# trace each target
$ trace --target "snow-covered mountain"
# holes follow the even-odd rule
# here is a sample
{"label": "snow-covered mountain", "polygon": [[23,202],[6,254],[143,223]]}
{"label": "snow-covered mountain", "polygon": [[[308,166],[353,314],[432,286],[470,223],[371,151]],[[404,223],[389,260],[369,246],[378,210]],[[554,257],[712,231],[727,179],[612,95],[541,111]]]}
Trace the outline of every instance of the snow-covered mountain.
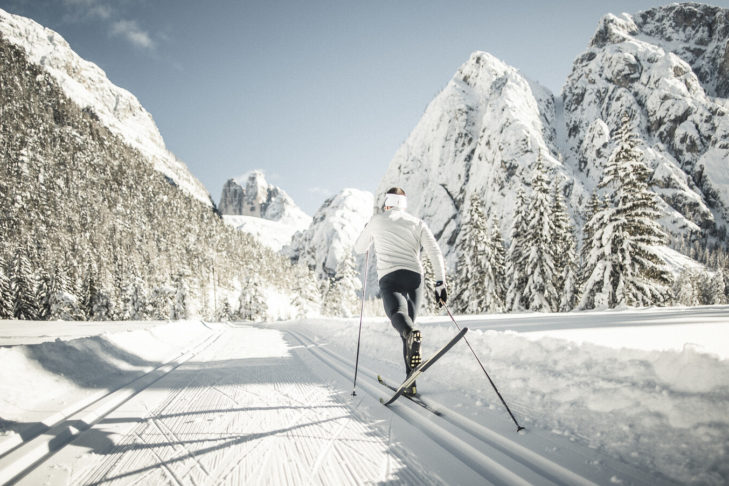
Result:
{"label": "snow-covered mountain", "polygon": [[725,178],[729,165],[729,101],[726,97],[729,90],[729,10],[697,4],[675,4],[632,15],[607,15],[600,22],[587,51],[577,58],[563,91],[566,144],[565,159],[591,191],[598,182],[610,131],[616,127],[623,112],[632,113],[636,121],[646,162],[653,171],[652,187],[664,202],[664,224],[674,235],[705,231],[709,233],[725,225],[729,219],[729,181]]}
{"label": "snow-covered mountain", "polygon": [[335,274],[338,265],[347,252],[351,252],[356,239],[372,215],[374,198],[371,193],[355,189],[344,189],[336,195],[326,200],[317,211],[309,228],[295,234],[290,245],[283,250],[293,261],[305,264],[321,279],[329,278]]}
{"label": "snow-covered mountain", "polygon": [[663,224],[676,238],[694,234],[723,236],[729,216],[729,184],[726,175],[729,165],[729,103],[727,97],[729,64],[727,38],[728,10],[696,4],[671,5],[628,16],[606,15],[600,22],[587,51],[577,59],[560,97],[555,95],[488,53],[475,52],[429,105],[424,115],[393,158],[378,187],[378,199],[391,186],[403,187],[409,197],[409,210],[427,221],[446,252],[450,267],[456,262],[454,248],[472,193],[480,194],[491,217],[501,218],[501,230],[508,242],[517,191],[522,188],[529,195],[533,163],[540,158],[564,191],[572,218],[581,226],[584,203],[599,181],[602,167],[613,147],[609,137],[625,111],[632,112],[648,165],[653,170],[652,189],[662,198]]}
{"label": "snow-covered mountain", "polygon": [[475,52],[457,72],[440,94],[430,103],[421,119],[406,141],[396,153],[377,189],[379,199],[389,187],[400,186],[407,192],[409,211],[427,221],[445,251],[450,264],[454,262],[453,246],[458,236],[462,217],[466,214],[471,194],[479,194],[492,215],[503,217],[502,230],[507,233],[518,189],[524,188],[531,179],[531,166],[540,155],[545,165],[553,169],[574,196],[582,194],[582,186],[561,161],[556,143],[555,116],[555,100],[546,89],[524,78],[517,70],[485,52]]}
{"label": "snow-covered mountain", "polygon": [[219,208],[225,222],[253,236],[265,245],[276,251],[281,250],[283,246],[289,244],[293,235],[298,231],[306,231],[313,219],[297,206],[293,200],[284,190],[267,182],[264,173],[259,170],[255,170],[236,178],[230,179],[224,185],[221,196]]}
{"label": "snow-covered mountain", "polygon": [[91,113],[114,134],[136,149],[158,170],[174,181],[183,190],[207,205],[213,205],[210,195],[200,181],[191,174],[185,164],[167,149],[160,133],[152,117],[141,105],[137,98],[129,92],[113,84],[99,67],[77,55],[59,34],[27,18],[12,14],[0,9],[0,34],[5,40],[22,48],[30,62],[42,67],[58,84],[66,95],[83,110]]}
{"label": "snow-covered mountain", "polygon": [[223,187],[219,207],[220,212],[224,215],[233,215],[252,216],[278,222],[295,227],[300,230],[306,229],[311,222],[311,217],[304,213],[287,193],[279,187],[268,183],[263,172],[259,170],[254,170],[239,177],[228,180]]}

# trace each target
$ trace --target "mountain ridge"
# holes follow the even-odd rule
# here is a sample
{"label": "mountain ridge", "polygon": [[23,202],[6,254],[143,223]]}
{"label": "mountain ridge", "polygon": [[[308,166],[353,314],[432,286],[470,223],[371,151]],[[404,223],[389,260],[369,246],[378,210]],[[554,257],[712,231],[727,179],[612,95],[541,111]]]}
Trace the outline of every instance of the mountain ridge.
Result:
{"label": "mountain ridge", "polygon": [[203,185],[174,154],[167,149],[157,126],[151,116],[132,93],[112,83],[101,68],[77,55],[62,36],[30,19],[0,10],[0,35],[24,50],[29,61],[39,66],[53,77],[67,96],[82,109],[90,112],[113,133],[124,139],[126,143],[140,151],[155,169],[163,173],[194,198],[210,206],[214,205],[208,192]]}

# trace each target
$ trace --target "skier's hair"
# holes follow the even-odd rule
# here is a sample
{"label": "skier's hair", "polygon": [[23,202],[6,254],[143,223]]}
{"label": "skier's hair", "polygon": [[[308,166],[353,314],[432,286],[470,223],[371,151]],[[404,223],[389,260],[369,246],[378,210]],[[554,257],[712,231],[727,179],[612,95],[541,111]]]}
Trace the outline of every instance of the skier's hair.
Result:
{"label": "skier's hair", "polygon": [[398,187],[392,187],[385,193],[388,194],[395,194],[403,196],[406,196],[405,192],[402,188]]}

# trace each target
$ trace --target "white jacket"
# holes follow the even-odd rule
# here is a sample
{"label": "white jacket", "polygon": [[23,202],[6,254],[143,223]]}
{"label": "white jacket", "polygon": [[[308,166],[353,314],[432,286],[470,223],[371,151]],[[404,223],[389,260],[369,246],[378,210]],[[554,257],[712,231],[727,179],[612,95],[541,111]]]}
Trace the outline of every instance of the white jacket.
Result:
{"label": "white jacket", "polygon": [[365,253],[373,242],[377,259],[377,267],[378,279],[396,270],[404,269],[423,274],[423,270],[420,260],[420,253],[421,247],[425,249],[426,253],[434,268],[435,280],[445,282],[445,276],[444,263],[441,251],[431,231],[423,221],[396,207],[379,214],[374,215],[364,229],[354,245],[354,250],[358,253]]}

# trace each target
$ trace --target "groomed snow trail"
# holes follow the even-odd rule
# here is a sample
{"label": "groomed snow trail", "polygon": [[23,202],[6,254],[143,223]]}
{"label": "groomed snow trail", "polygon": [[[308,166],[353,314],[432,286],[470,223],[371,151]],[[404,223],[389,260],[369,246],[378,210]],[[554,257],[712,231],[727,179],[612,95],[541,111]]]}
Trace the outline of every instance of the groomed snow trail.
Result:
{"label": "groomed snow trail", "polygon": [[310,353],[305,348],[292,346],[281,331],[246,327],[232,327],[215,343],[102,418],[95,425],[19,480],[17,484],[172,484],[336,484],[340,485],[370,483],[441,484],[440,479],[423,468],[401,445],[391,443],[386,424],[373,424],[356,412],[357,402],[316,378],[300,356]]}
{"label": "groomed snow trail", "polygon": [[400,367],[368,351],[360,365],[356,396],[352,396],[353,357],[320,334],[293,322],[275,326],[216,325],[217,332],[199,343],[178,366],[170,367],[164,375],[131,390],[121,389],[123,398],[112,407],[95,405],[61,422],[46,445],[51,452],[34,465],[23,464],[24,474],[12,482],[23,485],[48,485],[167,484],[171,485],[306,484],[412,484],[583,485],[602,484],[655,485],[655,477],[608,458],[598,452],[543,431],[530,430],[524,435],[514,433],[516,428],[497,411],[481,414],[478,419],[461,413],[452,400],[441,403],[431,379],[423,377],[426,393],[423,400],[442,413],[440,417],[403,398],[386,408],[377,400],[392,393],[377,382],[375,368],[394,384]]}

